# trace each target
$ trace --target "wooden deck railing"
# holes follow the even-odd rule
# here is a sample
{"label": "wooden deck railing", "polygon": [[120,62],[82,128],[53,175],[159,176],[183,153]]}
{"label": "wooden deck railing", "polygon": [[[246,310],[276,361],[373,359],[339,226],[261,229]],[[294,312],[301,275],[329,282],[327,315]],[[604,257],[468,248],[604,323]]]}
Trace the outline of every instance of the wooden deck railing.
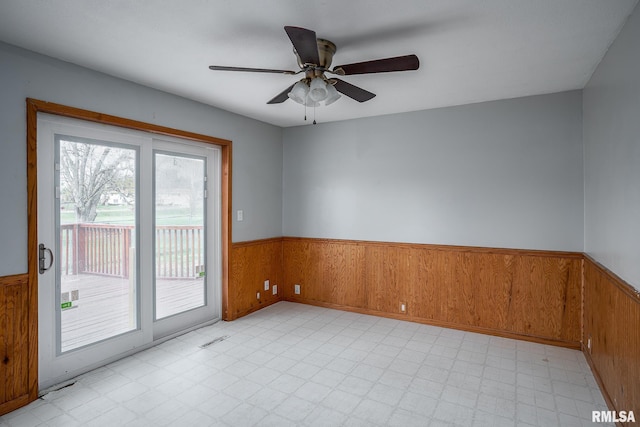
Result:
{"label": "wooden deck railing", "polygon": [[[128,278],[132,267],[131,251],[135,244],[135,236],[133,232],[134,226],[99,224],[66,224],[61,226],[60,259],[61,274],[72,275],[84,273]],[[156,278],[180,278],[195,277],[204,273],[204,234],[202,226],[169,226],[156,226]]]}
{"label": "wooden deck railing", "polygon": [[204,273],[204,234],[202,226],[156,226],[156,277],[167,278],[176,278],[195,277]]}

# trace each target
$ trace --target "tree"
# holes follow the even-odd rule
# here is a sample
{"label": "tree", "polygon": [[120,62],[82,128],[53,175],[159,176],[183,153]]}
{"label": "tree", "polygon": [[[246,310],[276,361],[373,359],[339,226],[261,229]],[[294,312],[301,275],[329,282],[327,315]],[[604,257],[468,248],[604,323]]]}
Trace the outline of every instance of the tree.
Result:
{"label": "tree", "polygon": [[204,186],[205,164],[202,159],[183,157],[179,155],[165,154],[158,154],[155,158],[155,183],[156,195],[160,195],[162,199],[169,200],[172,205],[180,205],[181,207],[188,208],[190,216],[201,216],[203,211],[203,198]]}
{"label": "tree", "polygon": [[133,203],[135,190],[134,169],[135,152],[130,150],[88,143],[62,140],[60,144],[60,182],[61,192],[73,202],[77,222],[93,222],[97,215],[97,207],[107,193],[116,192],[129,204]]}

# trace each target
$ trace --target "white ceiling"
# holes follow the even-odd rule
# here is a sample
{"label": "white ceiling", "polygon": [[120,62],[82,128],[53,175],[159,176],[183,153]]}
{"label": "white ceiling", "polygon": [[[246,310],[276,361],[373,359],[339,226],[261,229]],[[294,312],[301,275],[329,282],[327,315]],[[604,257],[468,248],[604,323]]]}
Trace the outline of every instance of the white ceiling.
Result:
{"label": "white ceiling", "polygon": [[285,127],[303,124],[304,108],[290,100],[278,105],[266,105],[267,101],[297,80],[298,76],[233,72],[209,71],[209,64],[298,70],[289,39],[283,29],[285,25],[300,26],[316,31],[318,37],[332,40],[339,47],[332,64],[336,65],[415,53],[420,59],[420,70],[372,75],[344,76],[344,80],[377,94],[372,100],[361,104],[344,96],[333,105],[316,109],[317,121],[325,122],[584,88],[583,87],[639,0],[315,0],[8,0],[0,0],[0,39],[5,42],[273,124]]}

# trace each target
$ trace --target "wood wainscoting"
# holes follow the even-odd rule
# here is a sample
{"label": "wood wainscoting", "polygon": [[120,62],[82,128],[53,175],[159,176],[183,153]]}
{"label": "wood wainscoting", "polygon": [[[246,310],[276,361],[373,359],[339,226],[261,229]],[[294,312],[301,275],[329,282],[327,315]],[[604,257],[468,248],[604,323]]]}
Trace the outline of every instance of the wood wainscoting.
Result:
{"label": "wood wainscoting", "polygon": [[[441,326],[580,349],[581,319],[582,253],[466,247],[285,237],[283,241],[284,261],[284,300],[343,309]],[[294,294],[294,284],[301,285],[301,294]],[[405,304],[405,312],[401,311],[401,304]]]}
{"label": "wood wainscoting", "polygon": [[584,277],[584,298],[583,313],[584,319],[583,350],[610,409],[618,411],[633,411],[637,420],[640,414],[640,294],[631,286],[585,254]]}
{"label": "wood wainscoting", "polygon": [[38,378],[33,374],[37,372],[37,354],[32,346],[29,317],[30,296],[29,279],[27,274],[0,277],[0,415],[7,413],[24,405],[34,399],[32,382]]}
{"label": "wood wainscoting", "polygon": [[[232,243],[231,256],[231,272],[228,296],[228,306],[224,311],[223,320],[233,320],[274,303],[280,301],[282,293],[283,275],[283,248],[282,237],[236,243]],[[268,291],[264,290],[264,280],[270,280],[270,287]],[[274,295],[272,291],[273,284],[278,286],[278,293]],[[257,298],[257,293],[260,293],[260,299]]]}

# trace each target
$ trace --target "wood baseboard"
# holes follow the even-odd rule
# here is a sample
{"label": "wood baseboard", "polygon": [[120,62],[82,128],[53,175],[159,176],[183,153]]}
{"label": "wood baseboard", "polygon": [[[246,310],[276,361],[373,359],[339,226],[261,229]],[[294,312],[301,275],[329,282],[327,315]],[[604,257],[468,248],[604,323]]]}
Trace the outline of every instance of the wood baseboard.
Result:
{"label": "wood baseboard", "polygon": [[[363,312],[392,317],[396,315],[403,319],[504,336],[515,337],[579,349],[581,334],[581,313],[582,253],[428,245],[285,237],[283,242],[284,262],[285,299],[359,310]],[[293,292],[294,284],[301,284],[301,294],[297,295]],[[400,312],[403,304],[406,312]]]}
{"label": "wood baseboard", "polygon": [[299,303],[368,315],[371,315],[399,320],[407,321],[468,332],[479,333],[498,337],[521,340],[531,342],[562,347],[579,350],[581,347],[581,342],[570,342],[550,339],[543,337],[513,333],[505,331],[487,328],[470,326],[465,326],[448,322],[436,321],[432,321],[427,319],[401,314],[396,314],[329,303],[299,298],[285,297],[284,301]]}
{"label": "wood baseboard", "polygon": [[28,404],[35,399],[32,399],[29,394],[25,394],[18,397],[14,399],[0,404],[0,416],[1,416]]}
{"label": "wood baseboard", "polygon": [[281,297],[276,299],[273,299],[269,301],[259,303],[243,311],[239,311],[235,313],[234,318],[230,319],[225,319],[228,321],[232,321],[248,315],[255,312],[274,304],[282,301]]}
{"label": "wood baseboard", "polygon": [[583,342],[581,350],[584,355],[587,362],[589,366],[608,407],[613,410],[615,410],[615,406],[613,402],[597,369],[594,363],[589,350]]}

